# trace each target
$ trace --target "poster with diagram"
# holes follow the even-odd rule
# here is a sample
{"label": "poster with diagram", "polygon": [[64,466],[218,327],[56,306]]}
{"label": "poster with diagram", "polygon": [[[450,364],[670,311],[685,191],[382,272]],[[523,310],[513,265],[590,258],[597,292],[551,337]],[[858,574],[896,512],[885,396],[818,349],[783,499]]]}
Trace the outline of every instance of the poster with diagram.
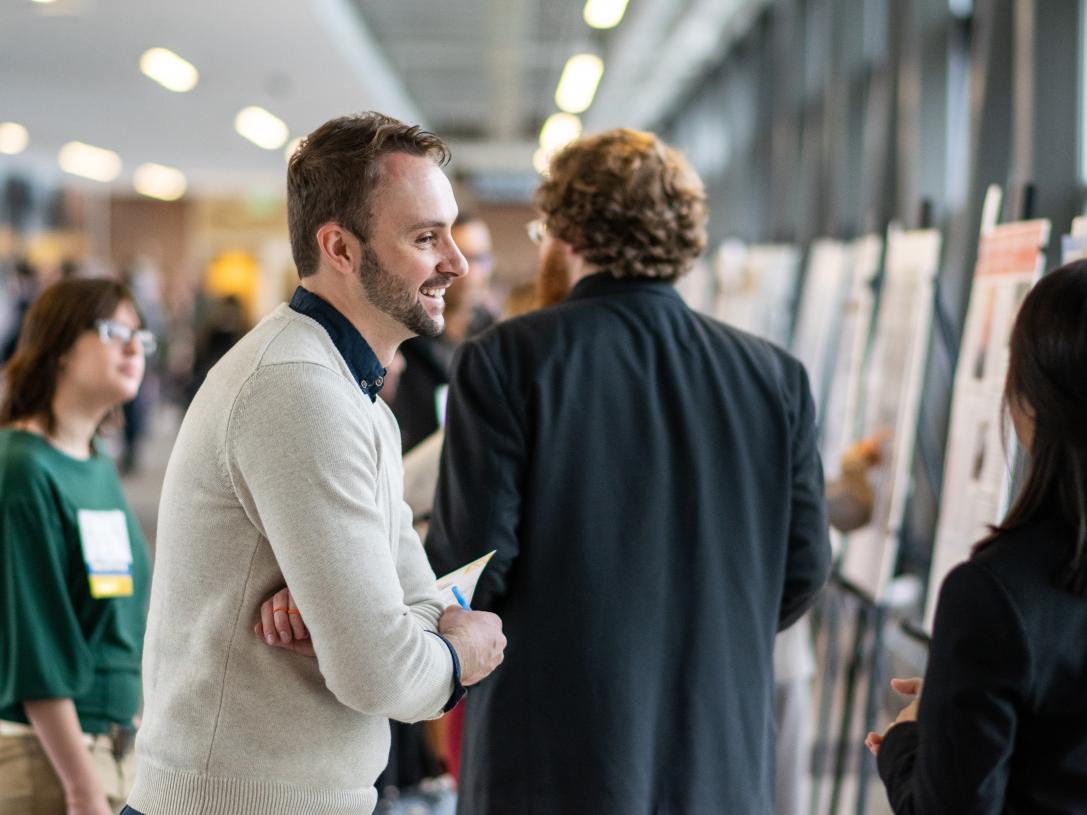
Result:
{"label": "poster with diagram", "polygon": [[799,254],[795,246],[784,244],[759,244],[747,246],[737,241],[724,241],[715,255],[717,296],[713,314],[717,319],[783,346],[787,346],[799,269]]}
{"label": "poster with diagram", "polygon": [[941,581],[955,565],[967,559],[974,544],[988,532],[988,525],[998,522],[1007,508],[1011,483],[1011,460],[1015,446],[1014,437],[1005,435],[1001,414],[1001,399],[1008,362],[1010,333],[1020,305],[1044,268],[1044,251],[1050,236],[1050,221],[1042,219],[998,225],[981,236],[967,316],[955,377],[940,511],[930,576],[925,626],[930,630]]}
{"label": "poster with diagram", "polygon": [[941,237],[937,230],[891,230],[888,234],[887,255],[871,349],[865,370],[860,427],[852,440],[880,437],[881,460],[871,473],[874,495],[872,521],[848,536],[841,564],[842,575],[876,599],[882,599],[892,575],[907,497],[926,360],[930,341],[935,280],[939,269]]}
{"label": "poster with diagram", "polygon": [[872,234],[858,238],[849,244],[847,254],[849,288],[840,313],[840,326],[826,406],[821,422],[821,450],[826,478],[832,480],[838,477],[841,456],[847,445],[858,439],[864,363],[868,351],[875,303],[875,282],[879,274],[884,242],[880,235]]}
{"label": "poster with diagram", "polygon": [[803,363],[807,371],[820,423],[824,416],[827,392],[829,388],[841,319],[842,306],[850,290],[850,268],[848,246],[840,241],[825,239],[814,242],[811,248],[799,306],[796,325],[791,344],[792,353]]}

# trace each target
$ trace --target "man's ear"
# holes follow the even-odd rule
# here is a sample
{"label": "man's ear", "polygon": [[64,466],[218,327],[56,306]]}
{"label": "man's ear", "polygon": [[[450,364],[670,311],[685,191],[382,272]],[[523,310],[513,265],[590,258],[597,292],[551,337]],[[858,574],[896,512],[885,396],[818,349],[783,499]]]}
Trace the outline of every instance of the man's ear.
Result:
{"label": "man's ear", "polygon": [[353,276],[362,252],[361,241],[351,232],[335,222],[324,223],[317,231],[316,238],[320,253],[320,260],[323,265],[338,273]]}

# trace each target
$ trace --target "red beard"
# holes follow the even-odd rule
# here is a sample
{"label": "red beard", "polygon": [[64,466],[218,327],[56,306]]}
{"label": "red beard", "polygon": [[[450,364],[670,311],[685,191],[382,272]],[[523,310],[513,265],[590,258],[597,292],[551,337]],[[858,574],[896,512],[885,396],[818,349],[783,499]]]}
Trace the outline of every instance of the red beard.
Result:
{"label": "red beard", "polygon": [[565,299],[571,288],[566,264],[562,256],[562,249],[554,242],[542,259],[537,279],[537,306],[542,308],[558,303]]}

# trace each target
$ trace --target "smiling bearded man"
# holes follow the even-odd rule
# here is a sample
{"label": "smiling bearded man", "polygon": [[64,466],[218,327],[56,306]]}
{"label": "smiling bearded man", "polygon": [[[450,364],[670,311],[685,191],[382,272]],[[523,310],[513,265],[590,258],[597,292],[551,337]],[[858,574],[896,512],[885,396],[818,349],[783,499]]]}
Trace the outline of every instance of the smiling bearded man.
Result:
{"label": "smiling bearded man", "polygon": [[[185,417],[168,467],[161,502],[144,663],[144,716],[136,747],[140,763],[130,812],[265,815],[300,813],[368,815],[376,805],[375,779],[388,760],[389,718],[410,722],[439,716],[500,663],[505,641],[496,615],[443,608],[402,492],[399,430],[390,410],[377,396],[398,345],[413,334],[435,335],[443,329],[444,289],[467,268],[450,234],[458,208],[441,166],[449,154],[438,137],[376,113],[331,120],[308,137],[291,158],[288,173],[288,222],[300,284],[292,298],[265,318],[212,368]],[[293,642],[286,633],[303,612],[312,637]],[[267,617],[267,643],[253,635],[262,616]],[[273,592],[280,601],[261,606]]]}

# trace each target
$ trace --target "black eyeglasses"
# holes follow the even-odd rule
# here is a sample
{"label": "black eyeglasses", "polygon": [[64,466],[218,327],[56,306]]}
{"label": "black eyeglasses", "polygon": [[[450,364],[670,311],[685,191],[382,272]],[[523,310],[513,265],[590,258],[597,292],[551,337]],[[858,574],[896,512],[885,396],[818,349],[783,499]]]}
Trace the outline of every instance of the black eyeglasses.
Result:
{"label": "black eyeglasses", "polygon": [[134,329],[122,322],[115,320],[97,320],[95,324],[95,328],[101,341],[105,344],[114,341],[126,346],[134,338],[138,342],[144,355],[151,355],[157,348],[157,342],[152,332],[145,329]]}

